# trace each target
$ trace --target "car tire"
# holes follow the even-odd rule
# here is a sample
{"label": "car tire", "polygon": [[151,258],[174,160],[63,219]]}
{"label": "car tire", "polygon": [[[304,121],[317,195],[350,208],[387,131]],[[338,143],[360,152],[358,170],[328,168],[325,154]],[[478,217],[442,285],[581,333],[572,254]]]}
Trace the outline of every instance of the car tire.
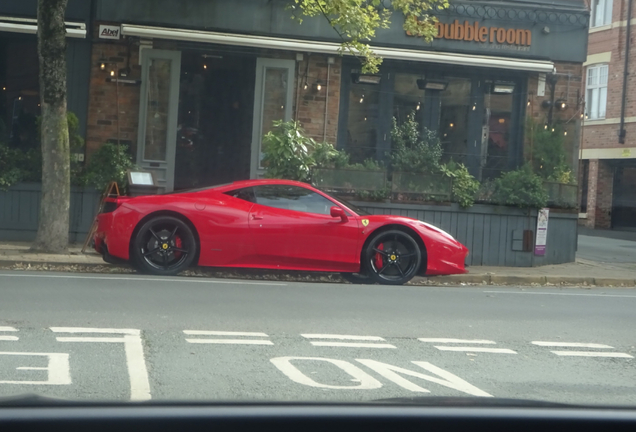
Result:
{"label": "car tire", "polygon": [[418,273],[422,260],[422,252],[419,245],[412,236],[405,232],[400,230],[388,230],[377,233],[373,236],[369,242],[363,254],[364,258],[364,264],[368,271],[370,278],[377,283],[387,285],[403,285],[412,279]]}
{"label": "car tire", "polygon": [[191,228],[181,219],[170,216],[157,216],[145,222],[138,231],[133,241],[131,251],[131,260],[135,268],[142,273],[158,275],[175,275],[188,268],[194,260],[197,252],[197,242]]}

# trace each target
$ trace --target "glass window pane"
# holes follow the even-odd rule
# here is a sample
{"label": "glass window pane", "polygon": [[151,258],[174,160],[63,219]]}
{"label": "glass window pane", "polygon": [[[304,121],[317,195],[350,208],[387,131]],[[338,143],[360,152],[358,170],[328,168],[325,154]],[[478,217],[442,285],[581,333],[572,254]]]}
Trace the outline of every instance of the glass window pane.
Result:
{"label": "glass window pane", "polygon": [[611,0],[605,0],[604,20],[604,24],[611,24],[612,20],[612,9],[613,1]]}
{"label": "glass window pane", "polygon": [[440,92],[441,100],[439,135],[441,140],[444,153],[444,161],[453,160],[460,163],[466,163],[468,130],[468,113],[472,106],[471,99],[471,82],[469,79],[457,78],[448,78],[449,83],[446,89]]}
{"label": "glass window pane", "polygon": [[[263,99],[261,133],[261,137],[271,131],[273,126],[273,122],[279,120],[284,120],[287,96],[287,90],[289,78],[288,75],[288,69],[278,68],[265,68],[263,84]],[[261,160],[263,156],[262,149],[261,149]]]}
{"label": "glass window pane", "polygon": [[587,91],[587,96],[588,114],[590,119],[598,118],[598,89],[591,89]]}
{"label": "glass window pane", "polygon": [[607,85],[608,79],[608,67],[609,66],[605,65],[599,67],[599,75],[598,82],[599,80],[599,85]]}
{"label": "glass window pane", "polygon": [[423,110],[423,106],[425,94],[425,90],[419,89],[417,81],[422,76],[413,74],[398,73],[395,75],[394,88],[394,93],[393,114],[399,125],[406,121],[407,117],[410,113],[415,112],[416,116],[415,118],[418,123],[422,125]]}
{"label": "glass window pane", "polygon": [[144,155],[144,160],[165,161],[166,159],[168,116],[170,97],[170,86],[171,60],[165,59],[152,59],[149,67],[147,108],[146,121],[146,129]]}
{"label": "glass window pane", "polygon": [[603,4],[602,0],[594,0],[592,3],[592,25],[593,27],[602,25],[603,21]]}
{"label": "glass window pane", "polygon": [[487,119],[487,133],[488,141],[482,143],[482,175],[484,179],[496,178],[500,176],[502,172],[508,170],[508,157],[511,133],[511,124],[513,101],[513,94],[485,94],[485,107],[489,116]]}
{"label": "glass window pane", "polygon": [[378,137],[379,103],[379,85],[375,84],[353,84],[352,82],[349,94],[349,101],[346,148],[351,157],[351,162],[358,163],[363,161],[368,158],[376,159],[376,149]]}
{"label": "glass window pane", "polygon": [[329,215],[331,207],[335,204],[315,192],[300,187],[283,185],[272,185],[270,186],[262,186],[256,187],[256,198],[258,204],[271,207],[288,210]]}
{"label": "glass window pane", "polygon": [[598,81],[598,71],[596,67],[590,67],[589,69],[588,67],[587,85],[589,86],[596,85]]}
{"label": "glass window pane", "polygon": [[599,100],[598,117],[601,118],[605,118],[606,114],[606,109],[607,91],[607,87],[604,87],[599,89]]}

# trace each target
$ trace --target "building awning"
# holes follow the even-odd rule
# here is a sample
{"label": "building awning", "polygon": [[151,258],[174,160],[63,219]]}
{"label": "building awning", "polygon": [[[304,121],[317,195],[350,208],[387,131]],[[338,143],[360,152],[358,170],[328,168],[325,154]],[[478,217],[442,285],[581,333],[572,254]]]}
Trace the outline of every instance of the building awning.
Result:
{"label": "building awning", "polygon": [[[279,49],[300,52],[309,52],[329,54],[339,54],[340,45],[336,43],[248,35],[181,29],[122,24],[122,35],[135,36],[145,38],[154,38],[239,46],[245,46],[272,49]],[[496,68],[545,73],[551,73],[555,70],[553,62],[549,61],[520,59],[489,56],[451,53],[378,47],[371,48],[378,55],[386,59],[391,59],[457,65]]]}
{"label": "building awning", "polygon": [[[37,34],[37,19],[21,18],[0,16],[0,32],[11,32],[31,34]],[[86,38],[87,29],[85,23],[73,22],[65,22],[67,37],[80,38]]]}

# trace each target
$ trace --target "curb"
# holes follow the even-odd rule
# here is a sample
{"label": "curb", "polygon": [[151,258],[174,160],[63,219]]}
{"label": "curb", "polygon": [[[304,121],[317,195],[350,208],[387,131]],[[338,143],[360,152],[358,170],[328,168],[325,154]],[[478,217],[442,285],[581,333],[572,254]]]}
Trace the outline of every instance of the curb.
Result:
{"label": "curb", "polygon": [[524,276],[487,274],[465,274],[463,275],[440,276],[432,278],[421,278],[429,284],[444,283],[451,285],[464,284],[503,285],[534,285],[551,286],[558,285],[594,286],[617,287],[636,287],[636,279],[628,278],[585,277],[567,276],[534,276],[530,275]]}
{"label": "curb", "polygon": [[[469,274],[428,277],[416,277],[408,285],[442,285],[453,286],[476,285],[539,286],[631,287],[636,287],[636,279],[628,278],[587,277],[565,276],[539,276],[527,275],[523,276],[511,275],[481,274]],[[0,258],[0,269],[18,265],[20,270],[60,270],[55,267],[66,267],[60,271],[102,270],[101,273],[129,273],[135,271],[125,266],[117,266],[103,262],[36,261],[20,260],[9,260]],[[339,274],[335,280],[326,273],[314,276],[312,272],[301,272],[279,273],[275,272],[264,279],[268,280],[342,283]],[[248,273],[237,275],[234,272],[232,278],[243,278],[247,280],[256,279]],[[219,270],[216,276],[213,269],[207,277],[223,277],[224,270]],[[205,277],[206,269],[196,268],[195,272]],[[306,274],[303,278],[300,274]]]}

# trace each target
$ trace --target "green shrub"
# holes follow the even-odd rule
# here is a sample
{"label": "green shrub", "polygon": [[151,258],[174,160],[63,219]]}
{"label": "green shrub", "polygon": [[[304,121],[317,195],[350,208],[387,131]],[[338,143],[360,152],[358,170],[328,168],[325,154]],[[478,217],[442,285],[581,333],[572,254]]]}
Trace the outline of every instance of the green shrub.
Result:
{"label": "green shrub", "polygon": [[[311,153],[317,143],[312,138],[306,137],[300,123],[296,121],[274,121],[272,130],[263,137],[263,145],[264,157],[262,162],[266,170],[266,178],[277,178],[309,182],[311,175],[311,168],[316,165]],[[321,148],[321,157],[327,158],[329,152],[327,148]]]}
{"label": "green shrub", "polygon": [[0,189],[5,190],[13,184],[23,180],[24,176],[24,172],[20,168],[23,162],[24,154],[22,151],[10,148],[4,144],[0,142]]}
{"label": "green shrub", "polygon": [[452,161],[440,167],[441,172],[447,177],[452,178],[452,200],[460,204],[461,207],[466,208],[472,206],[474,203],[476,195],[480,187],[480,183],[470,174],[468,170],[463,164],[459,164]]}
{"label": "green shrub", "polygon": [[548,195],[543,185],[543,179],[538,175],[533,172],[530,165],[526,164],[521,168],[517,170],[505,173],[499,178],[495,180],[493,198],[495,202],[499,204],[515,206],[523,208],[541,208],[547,205]]}
{"label": "green shrub", "polygon": [[100,147],[91,157],[87,165],[78,177],[77,184],[92,186],[100,190],[105,189],[111,181],[117,182],[120,188],[124,187],[127,183],[127,170],[136,168],[132,158],[128,151],[127,146],[108,142]]}
{"label": "green shrub", "polygon": [[441,143],[435,132],[426,129],[420,133],[420,125],[415,119],[415,112],[411,112],[404,123],[398,125],[395,116],[393,119],[393,125],[391,133],[392,143],[392,151],[390,156],[391,166],[394,171],[410,172],[415,173],[431,173],[439,169],[442,152]]}

